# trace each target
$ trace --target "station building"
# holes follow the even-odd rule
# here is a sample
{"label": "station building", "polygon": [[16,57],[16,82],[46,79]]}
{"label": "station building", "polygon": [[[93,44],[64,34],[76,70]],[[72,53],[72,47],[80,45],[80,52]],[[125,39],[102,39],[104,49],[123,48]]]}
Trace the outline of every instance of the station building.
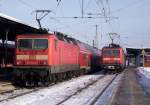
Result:
{"label": "station building", "polygon": [[141,66],[150,67],[150,48],[126,48],[127,54],[127,58],[128,64],[126,65],[130,66],[137,67]]}

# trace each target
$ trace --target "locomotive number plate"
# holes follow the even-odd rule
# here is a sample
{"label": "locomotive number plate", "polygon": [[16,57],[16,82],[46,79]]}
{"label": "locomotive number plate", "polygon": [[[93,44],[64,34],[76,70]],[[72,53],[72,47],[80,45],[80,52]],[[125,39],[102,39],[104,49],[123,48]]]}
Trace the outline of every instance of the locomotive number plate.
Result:
{"label": "locomotive number plate", "polygon": [[36,56],[34,55],[30,55],[29,58],[31,60],[35,60],[36,58]]}

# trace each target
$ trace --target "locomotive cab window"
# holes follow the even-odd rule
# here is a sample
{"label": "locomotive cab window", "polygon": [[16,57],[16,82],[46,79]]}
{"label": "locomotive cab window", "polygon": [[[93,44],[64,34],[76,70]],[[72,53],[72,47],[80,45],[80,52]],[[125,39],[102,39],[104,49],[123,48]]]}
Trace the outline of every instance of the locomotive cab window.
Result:
{"label": "locomotive cab window", "polygon": [[18,48],[21,49],[32,49],[32,39],[19,39],[18,42]]}
{"label": "locomotive cab window", "polygon": [[120,54],[120,50],[114,50],[116,49],[112,50],[104,50],[103,52],[105,57],[106,56],[119,56]]}
{"label": "locomotive cab window", "polygon": [[29,49],[38,50],[44,50],[48,48],[48,39],[19,39],[18,42],[18,48],[21,49],[25,50]]}
{"label": "locomotive cab window", "polygon": [[48,40],[46,39],[37,39],[33,40],[34,42],[34,44],[33,49],[40,50],[44,50],[48,48]]}

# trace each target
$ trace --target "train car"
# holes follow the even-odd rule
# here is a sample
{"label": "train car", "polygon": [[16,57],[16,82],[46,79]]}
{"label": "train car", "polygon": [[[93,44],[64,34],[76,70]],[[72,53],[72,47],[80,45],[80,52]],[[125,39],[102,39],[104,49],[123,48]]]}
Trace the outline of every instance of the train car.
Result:
{"label": "train car", "polygon": [[84,43],[83,43],[79,41],[77,41],[77,45],[78,44],[80,50],[79,55],[79,60],[80,70],[84,70],[86,74],[87,73],[91,70],[91,55],[92,55],[91,51],[87,50],[87,49]]}
{"label": "train car", "polygon": [[125,67],[125,54],[123,48],[118,45],[114,44],[109,44],[111,45],[102,48],[102,68],[106,71],[111,71],[109,70],[117,71],[117,72],[121,70]]}
{"label": "train car", "polygon": [[92,53],[86,49],[86,47],[82,44],[77,41],[73,38],[67,37],[67,36],[57,32],[57,33],[52,34],[36,35],[28,34],[30,35],[18,35],[16,38],[16,57],[13,75],[13,80],[14,84],[19,85],[33,86],[42,85],[48,85],[49,83],[59,81],[86,73],[89,71],[91,65],[90,65]]}
{"label": "train car", "polygon": [[[81,62],[80,67],[84,66],[82,67],[86,67],[86,69],[84,68],[88,73],[90,73],[98,71],[101,69],[101,50],[99,50],[99,49],[89,45],[83,42],[78,41],[79,44],[78,45],[80,48],[80,64]],[[84,62],[83,60],[84,58]]]}
{"label": "train car", "polygon": [[102,53],[100,49],[96,48],[92,48],[92,53],[91,62],[91,66],[92,70],[97,71],[99,71],[101,68],[101,64],[102,62],[101,61]]}

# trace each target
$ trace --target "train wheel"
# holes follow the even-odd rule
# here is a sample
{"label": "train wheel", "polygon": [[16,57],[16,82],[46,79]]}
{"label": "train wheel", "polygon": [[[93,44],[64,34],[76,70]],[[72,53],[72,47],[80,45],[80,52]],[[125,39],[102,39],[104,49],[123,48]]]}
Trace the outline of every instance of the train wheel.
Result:
{"label": "train wheel", "polygon": [[76,76],[76,71],[73,71],[73,78],[77,77]]}
{"label": "train wheel", "polygon": [[64,79],[64,74],[62,73],[60,73],[60,78],[61,76],[60,81],[62,82]]}
{"label": "train wheel", "polygon": [[44,86],[49,86],[50,83],[49,76],[45,76],[44,79]]}
{"label": "train wheel", "polygon": [[66,80],[66,73],[64,71],[63,76],[63,80]]}
{"label": "train wheel", "polygon": [[18,86],[20,86],[20,79],[15,76],[12,78],[12,81],[13,85]]}
{"label": "train wheel", "polygon": [[52,74],[52,79],[53,83],[56,83],[57,79],[56,81],[56,77],[55,74]]}

